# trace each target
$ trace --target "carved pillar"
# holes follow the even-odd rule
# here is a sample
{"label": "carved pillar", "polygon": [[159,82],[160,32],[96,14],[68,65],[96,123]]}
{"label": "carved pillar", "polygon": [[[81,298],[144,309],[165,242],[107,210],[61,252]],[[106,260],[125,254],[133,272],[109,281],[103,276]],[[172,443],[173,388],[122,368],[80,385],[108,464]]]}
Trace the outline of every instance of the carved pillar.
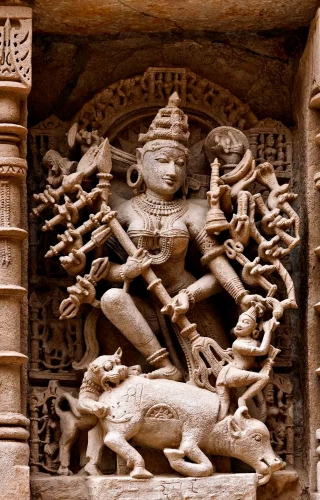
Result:
{"label": "carved pillar", "polygon": [[[320,131],[320,114],[319,103],[320,61],[320,9],[315,18],[310,27],[309,38],[305,51],[301,59],[297,76],[294,100],[296,120],[298,128],[295,144],[296,165],[299,165],[300,174],[297,180],[300,184],[300,199],[304,200],[301,205],[302,236],[301,253],[304,257],[295,263],[299,273],[301,282],[300,288],[301,294],[298,300],[301,312],[299,317],[300,335],[297,339],[297,348],[296,359],[298,368],[300,356],[304,363],[300,365],[300,373],[295,375],[301,378],[305,392],[305,403],[300,406],[296,406],[296,412],[304,416],[306,433],[301,430],[301,417],[296,419],[296,435],[300,435],[301,449],[308,450],[303,457],[305,468],[307,472],[307,484],[313,500],[320,500],[320,469],[317,464],[319,459],[315,435],[319,439],[320,415],[320,380],[316,372],[320,365],[320,351],[319,347],[320,331],[320,308],[318,303],[320,299],[320,263],[314,250],[320,245],[320,197],[314,182],[314,177],[320,170],[320,148],[317,144],[317,137]],[[296,398],[296,405],[300,404]]]}
{"label": "carved pillar", "polygon": [[0,8],[0,485],[2,500],[29,499],[29,470],[28,466],[29,448],[27,441],[29,434],[28,427],[29,421],[23,414],[22,401],[21,366],[26,363],[27,357],[22,351],[21,331],[22,315],[26,312],[23,307],[27,290],[22,285],[22,270],[25,254],[22,250],[22,243],[28,234],[25,229],[26,169],[26,99],[31,87],[31,9],[23,7],[1,7]]}

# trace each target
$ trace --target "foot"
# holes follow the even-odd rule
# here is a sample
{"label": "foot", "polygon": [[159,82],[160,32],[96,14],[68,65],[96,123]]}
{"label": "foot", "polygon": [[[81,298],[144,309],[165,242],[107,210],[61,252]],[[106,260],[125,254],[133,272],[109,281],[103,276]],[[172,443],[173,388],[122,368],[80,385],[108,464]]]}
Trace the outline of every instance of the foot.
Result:
{"label": "foot", "polygon": [[101,470],[95,465],[88,462],[84,467],[82,470],[86,474],[90,476],[101,476],[102,474]]}
{"label": "foot", "polygon": [[67,467],[60,466],[57,472],[58,475],[67,476],[73,475],[72,471]]}
{"label": "foot", "polygon": [[147,374],[147,378],[152,379],[166,379],[181,382],[183,379],[181,372],[174,366],[172,365],[167,365],[165,366],[155,370],[154,371]]}
{"label": "foot", "polygon": [[148,471],[143,467],[136,466],[131,472],[130,475],[132,478],[139,479],[149,479],[153,478],[153,474]]}

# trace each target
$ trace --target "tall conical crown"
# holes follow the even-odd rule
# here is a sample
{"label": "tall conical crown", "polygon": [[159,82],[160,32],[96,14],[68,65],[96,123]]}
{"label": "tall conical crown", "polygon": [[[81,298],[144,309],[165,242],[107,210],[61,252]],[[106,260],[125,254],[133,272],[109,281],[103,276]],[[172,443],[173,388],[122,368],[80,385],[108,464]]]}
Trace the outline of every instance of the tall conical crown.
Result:
{"label": "tall conical crown", "polygon": [[261,317],[264,313],[265,312],[265,308],[262,304],[257,302],[253,302],[250,308],[242,313],[243,314],[245,314],[250,317],[250,318],[256,322],[257,322],[257,318]]}
{"label": "tall conical crown", "polygon": [[139,142],[143,145],[150,141],[159,140],[167,140],[179,142],[185,146],[187,145],[188,139],[190,134],[188,130],[188,119],[182,110],[178,107],[181,101],[177,92],[174,92],[170,97],[167,106],[159,110],[156,116],[151,124],[147,133],[139,135]]}
{"label": "tall conical crown", "polygon": [[256,322],[257,320],[257,308],[254,304],[254,306],[252,306],[247,310],[242,313],[243,314],[247,315],[249,317],[254,321]]}

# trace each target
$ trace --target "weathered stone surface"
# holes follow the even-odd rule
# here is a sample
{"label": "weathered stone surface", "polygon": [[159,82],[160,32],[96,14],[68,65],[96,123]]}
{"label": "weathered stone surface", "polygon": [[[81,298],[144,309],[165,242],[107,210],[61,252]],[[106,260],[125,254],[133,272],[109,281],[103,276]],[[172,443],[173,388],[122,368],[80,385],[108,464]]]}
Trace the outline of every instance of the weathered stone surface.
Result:
{"label": "weathered stone surface", "polygon": [[73,498],[80,500],[126,500],[223,500],[256,500],[257,478],[255,474],[241,474],[241,482],[237,474],[215,474],[208,478],[181,478],[170,476],[158,476],[151,480],[135,480],[125,476],[112,476],[91,478],[79,477],[51,477],[39,475],[33,478],[31,482],[32,498],[38,500],[69,500]]}
{"label": "weathered stone surface", "polygon": [[72,499],[83,500],[88,500],[87,480],[85,476],[63,477],[54,477],[43,474],[36,475],[38,476],[33,476],[31,480],[31,500],[68,500]]}
{"label": "weathered stone surface", "polygon": [[123,500],[166,500],[222,500],[228,498],[228,500],[256,500],[257,477],[252,474],[242,474],[239,482],[239,476],[231,474],[230,475],[216,474],[208,478],[182,478],[156,477],[153,481],[133,480],[128,477],[92,478],[88,480],[89,500],[116,500],[120,497]]}
{"label": "weathered stone surface", "polygon": [[0,442],[0,476],[1,480],[0,493],[1,500],[13,500],[20,499],[27,500],[29,497],[29,469],[28,465],[29,455],[29,447],[27,443],[22,443],[4,440]]}
{"label": "weathered stone surface", "polygon": [[66,34],[67,33],[92,35],[110,33],[129,32],[155,32],[192,30],[227,31],[262,30],[297,27],[308,24],[314,15],[318,2],[314,0],[294,0],[277,2],[276,8],[273,0],[252,0],[249,5],[248,1],[227,0],[220,2],[207,2],[199,6],[198,0],[177,1],[173,2],[169,0],[141,2],[141,0],[88,0],[84,2],[80,0],[34,0],[32,4],[34,11],[35,30],[41,32]]}
{"label": "weathered stone surface", "polygon": [[188,67],[194,72],[228,89],[240,99],[249,104],[252,111],[260,118],[270,116],[283,122],[287,125],[292,125],[291,110],[291,97],[295,63],[303,50],[305,33],[298,31],[276,36],[219,34],[199,35],[188,33],[182,39],[180,35],[123,34],[115,38],[91,39],[79,37],[36,37],[33,49],[33,86],[29,101],[29,124],[33,126],[54,113],[62,119],[69,119],[95,94],[117,80],[124,79],[143,72],[150,66],[165,66]]}
{"label": "weathered stone surface", "polygon": [[[305,497],[302,496],[302,491],[301,484],[299,484],[298,475],[295,470],[284,470],[282,471],[278,471],[274,473],[271,479],[267,484],[263,486],[258,488],[257,493],[257,500],[270,500],[274,499],[281,500],[286,500],[301,499]],[[320,500],[315,498],[312,500]]]}

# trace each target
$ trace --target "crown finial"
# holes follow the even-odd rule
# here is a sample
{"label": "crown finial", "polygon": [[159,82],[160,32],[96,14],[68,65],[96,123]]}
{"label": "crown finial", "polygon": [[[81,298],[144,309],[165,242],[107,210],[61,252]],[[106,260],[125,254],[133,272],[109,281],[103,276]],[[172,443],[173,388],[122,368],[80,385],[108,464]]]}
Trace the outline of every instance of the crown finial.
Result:
{"label": "crown finial", "polygon": [[159,140],[175,141],[186,146],[190,135],[188,128],[188,119],[182,110],[178,107],[181,101],[177,92],[174,92],[170,97],[167,105],[159,110],[156,116],[151,124],[147,133],[138,135],[140,144],[146,144],[147,142]]}

